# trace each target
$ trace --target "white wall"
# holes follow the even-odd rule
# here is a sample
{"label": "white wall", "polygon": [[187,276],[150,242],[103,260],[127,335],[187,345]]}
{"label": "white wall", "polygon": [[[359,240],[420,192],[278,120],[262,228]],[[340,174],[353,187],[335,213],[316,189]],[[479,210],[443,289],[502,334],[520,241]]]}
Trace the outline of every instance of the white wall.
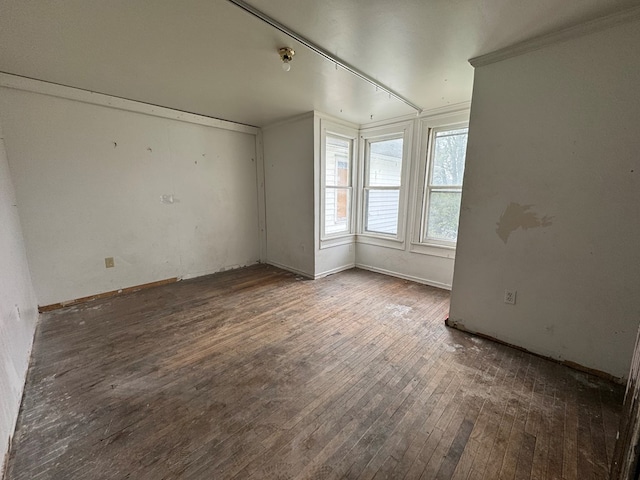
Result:
{"label": "white wall", "polygon": [[[215,272],[225,268],[255,263],[259,260],[256,135],[9,88],[0,88],[0,120],[4,127],[7,150],[16,190],[33,281],[39,305],[46,305],[174,277],[190,277]],[[105,269],[104,257],[115,257],[115,268]],[[161,195],[173,198],[175,203],[162,203]]]}
{"label": "white wall", "polygon": [[267,262],[311,278],[317,278],[352,267],[355,263],[354,237],[340,239],[341,245],[321,244],[320,234],[321,214],[321,123],[331,121],[343,128],[355,127],[317,112],[309,113],[263,128],[265,176],[267,238]]}
{"label": "white wall", "polygon": [[[640,283],[640,81],[640,23],[634,22],[572,40],[476,69],[459,235],[450,318],[470,329],[554,358],[564,359],[620,377],[627,375],[640,314],[638,291]],[[516,306],[502,303],[505,288],[517,289]],[[508,207],[512,213],[496,228],[501,216]],[[516,206],[532,206],[524,211]]]}
{"label": "white wall", "polygon": [[9,439],[13,433],[18,413],[38,314],[35,295],[32,287],[18,213],[18,206],[9,170],[1,127],[0,129],[0,317],[0,477],[3,470],[3,464],[8,448]]}
{"label": "white wall", "polygon": [[313,278],[315,273],[314,211],[314,114],[313,112],[263,129],[267,238],[267,262],[272,264]]}
{"label": "white wall", "polygon": [[396,249],[364,243],[358,243],[356,250],[356,266],[366,269],[446,289],[450,289],[453,276],[455,251],[451,251],[445,256],[412,252],[409,245]]}

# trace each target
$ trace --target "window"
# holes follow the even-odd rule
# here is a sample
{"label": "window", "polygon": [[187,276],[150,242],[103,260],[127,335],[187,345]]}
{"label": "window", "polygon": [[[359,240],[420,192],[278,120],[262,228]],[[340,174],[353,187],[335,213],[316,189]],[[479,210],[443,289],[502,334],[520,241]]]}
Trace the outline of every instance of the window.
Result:
{"label": "window", "polygon": [[428,151],[429,161],[425,192],[425,202],[426,206],[424,210],[422,242],[454,246],[457,240],[458,226],[468,131],[467,127],[432,129]]}
{"label": "window", "polygon": [[352,149],[353,139],[325,133],[325,143],[323,169],[323,214],[322,233],[324,237],[352,234],[352,223],[351,219],[352,203],[352,160],[353,154]]}
{"label": "window", "polygon": [[394,236],[398,236],[398,225],[400,209],[403,163],[403,137],[401,135],[394,138],[377,139],[367,139],[365,149],[364,194],[364,232]]}

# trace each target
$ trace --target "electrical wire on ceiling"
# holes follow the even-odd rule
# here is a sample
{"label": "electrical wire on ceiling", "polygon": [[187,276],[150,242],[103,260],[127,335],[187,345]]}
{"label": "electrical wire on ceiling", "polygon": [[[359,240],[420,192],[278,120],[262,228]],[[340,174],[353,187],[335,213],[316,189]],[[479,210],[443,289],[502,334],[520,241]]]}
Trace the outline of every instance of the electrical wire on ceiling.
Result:
{"label": "electrical wire on ceiling", "polygon": [[231,3],[237,6],[253,16],[259,19],[288,36],[320,56],[334,63],[350,73],[365,81],[405,104],[415,110],[419,115],[422,111],[421,108],[395,91],[379,82],[365,73],[336,56],[284,25],[242,0],[227,0]]}

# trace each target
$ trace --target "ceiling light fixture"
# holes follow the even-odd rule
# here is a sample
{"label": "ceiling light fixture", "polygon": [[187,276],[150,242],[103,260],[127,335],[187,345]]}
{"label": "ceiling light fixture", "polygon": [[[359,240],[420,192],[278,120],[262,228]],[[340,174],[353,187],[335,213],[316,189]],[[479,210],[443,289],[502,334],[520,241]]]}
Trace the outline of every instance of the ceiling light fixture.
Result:
{"label": "ceiling light fixture", "polygon": [[292,59],[295,54],[295,51],[289,47],[283,47],[278,50],[282,61],[283,62],[282,67],[285,72],[289,72],[291,67],[289,63]]}
{"label": "ceiling light fixture", "polygon": [[270,25],[311,50],[322,57],[340,66],[345,70],[367,82],[414,109],[420,114],[423,110],[418,106],[398,93],[387,87],[368,75],[347,63],[321,47],[315,44],[301,35],[255,8],[243,0],[227,0],[255,17]]}

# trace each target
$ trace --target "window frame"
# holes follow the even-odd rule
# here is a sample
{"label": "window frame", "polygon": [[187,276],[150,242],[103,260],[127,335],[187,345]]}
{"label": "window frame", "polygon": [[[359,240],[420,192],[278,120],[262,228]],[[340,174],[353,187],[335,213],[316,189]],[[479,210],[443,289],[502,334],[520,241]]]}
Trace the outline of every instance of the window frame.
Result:
{"label": "window frame", "polygon": [[[353,129],[326,121],[321,121],[320,158],[320,249],[352,242],[355,235],[356,225],[356,197],[357,167],[356,163],[358,144],[357,131]],[[327,137],[331,137],[348,141],[350,145],[350,154],[348,159],[349,169],[348,177],[349,183],[348,187],[332,186],[326,186],[326,159],[327,149],[326,145]],[[348,217],[348,227],[347,231],[326,234],[326,194],[327,188],[343,189],[347,191],[348,205],[347,211]]]}
{"label": "window frame", "polygon": [[[453,124],[428,128],[428,137],[426,159],[426,165],[422,198],[421,216],[419,230],[419,244],[456,249],[457,241],[450,241],[428,237],[427,232],[431,194],[433,191],[454,192],[458,192],[462,195],[463,184],[457,185],[432,185],[434,163],[435,147],[435,141],[437,133],[442,132],[463,129],[468,129],[468,122]],[[465,169],[466,167],[466,151],[465,153]]]}
{"label": "window frame", "polygon": [[[413,122],[404,122],[375,128],[361,129],[360,139],[358,204],[358,242],[398,249],[405,249],[405,240],[407,203],[407,197],[409,189],[408,179],[411,168],[411,161]],[[389,140],[403,138],[402,161],[400,187],[371,187],[367,185],[368,181],[369,158],[370,144],[379,141]],[[367,193],[371,190],[399,190],[397,234],[390,234],[365,230],[367,213]]]}

